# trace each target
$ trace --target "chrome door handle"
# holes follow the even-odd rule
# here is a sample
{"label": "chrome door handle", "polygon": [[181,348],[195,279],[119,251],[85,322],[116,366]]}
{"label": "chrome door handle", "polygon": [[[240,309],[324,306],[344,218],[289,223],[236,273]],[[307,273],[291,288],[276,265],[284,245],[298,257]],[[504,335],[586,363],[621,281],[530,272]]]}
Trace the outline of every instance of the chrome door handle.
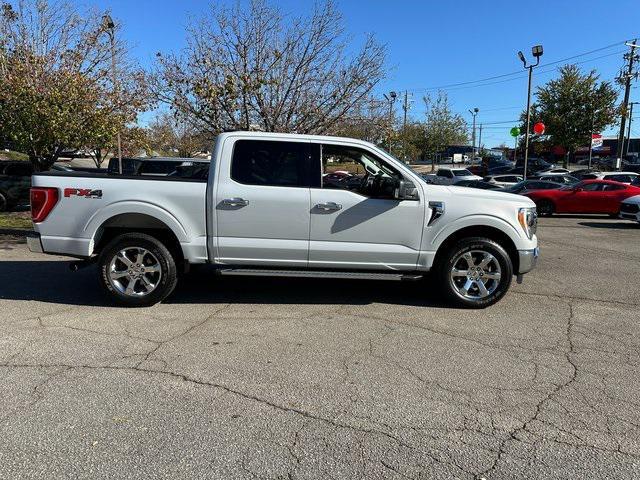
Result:
{"label": "chrome door handle", "polygon": [[342,209],[342,205],[338,204],[334,202],[328,202],[326,203],[322,203],[315,205],[315,208],[324,211],[337,211],[341,209]]}
{"label": "chrome door handle", "polygon": [[225,206],[236,207],[249,205],[249,201],[242,198],[229,198],[231,199],[226,199],[222,200],[222,204]]}

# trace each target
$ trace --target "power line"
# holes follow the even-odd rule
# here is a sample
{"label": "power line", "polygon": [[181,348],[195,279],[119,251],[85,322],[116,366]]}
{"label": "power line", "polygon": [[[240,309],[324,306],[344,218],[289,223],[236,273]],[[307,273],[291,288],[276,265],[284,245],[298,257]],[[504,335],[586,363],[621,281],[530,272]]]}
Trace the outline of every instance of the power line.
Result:
{"label": "power line", "polygon": [[[514,80],[513,79],[502,80],[498,82],[484,83],[483,82],[509,77],[517,76],[517,78],[523,78],[522,70],[516,71],[504,74],[492,76],[480,79],[437,86],[412,89],[408,90],[415,92],[435,90],[444,90],[456,87],[468,86],[474,84],[481,83],[481,86],[504,82]],[[546,67],[595,53],[623,44],[624,44],[624,40],[609,45],[551,62],[540,65],[542,67]],[[621,52],[614,52],[614,53],[601,56],[576,63],[584,63],[606,57],[619,54]]]}
{"label": "power line", "polygon": [[[507,79],[484,83],[480,83],[475,85],[470,85],[445,89],[441,89],[444,90],[453,91],[479,87],[487,86],[520,80],[526,78],[527,74],[521,74],[519,76]],[[601,59],[602,58],[619,55],[625,52],[623,51],[617,51],[615,52],[579,62],[576,62],[573,64],[578,65]],[[551,69],[543,70],[537,72],[537,75],[548,74],[548,73],[557,72],[555,68]]]}

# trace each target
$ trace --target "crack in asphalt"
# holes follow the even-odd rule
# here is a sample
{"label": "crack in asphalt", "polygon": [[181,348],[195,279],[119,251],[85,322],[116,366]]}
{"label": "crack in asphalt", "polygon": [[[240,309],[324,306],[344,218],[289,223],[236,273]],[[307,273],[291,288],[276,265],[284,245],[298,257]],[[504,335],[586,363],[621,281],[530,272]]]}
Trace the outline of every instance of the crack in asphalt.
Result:
{"label": "crack in asphalt", "polygon": [[519,295],[543,297],[562,301],[569,300],[573,300],[606,304],[610,304],[628,307],[633,307],[640,306],[640,302],[636,303],[632,302],[627,302],[616,300],[609,300],[578,296],[572,296],[572,295],[531,292],[515,290],[509,293],[512,295]]}
{"label": "crack in asphalt", "polygon": [[[344,382],[350,378],[350,363],[357,354],[365,354],[394,366],[424,385],[432,386],[456,398],[456,403],[469,408],[470,412],[461,411],[462,426],[442,429],[447,434],[454,435],[459,443],[496,455],[489,467],[479,472],[461,466],[446,451],[419,449],[394,431],[409,427],[417,433],[430,435],[434,441],[441,441],[443,437],[437,437],[432,430],[410,426],[393,427],[379,420],[356,415],[352,417],[375,427],[371,428],[301,409],[284,405],[221,383],[199,379],[170,369],[166,361],[157,355],[162,346],[187,336],[228,309],[232,304],[226,304],[205,318],[170,338],[161,341],[132,335],[125,329],[125,333],[112,333],[64,325],[58,325],[42,320],[61,312],[36,317],[41,328],[65,328],[93,334],[125,337],[151,343],[152,348],[142,353],[129,354],[113,361],[137,357],[142,357],[134,366],[19,363],[14,361],[29,348],[27,344],[0,364],[4,368],[35,368],[53,370],[31,389],[32,401],[19,410],[30,408],[44,398],[46,388],[54,379],[76,369],[103,370],[116,370],[147,374],[165,375],[185,382],[216,389],[275,410],[304,417],[303,426],[296,432],[292,445],[284,445],[292,459],[293,465],[286,476],[291,479],[306,456],[297,452],[300,436],[308,421],[316,421],[337,429],[345,429],[364,435],[376,435],[387,439],[398,446],[427,457],[430,461],[458,470],[459,474],[477,478],[487,478],[494,473],[508,456],[516,455],[506,452],[510,441],[533,445],[544,440],[576,448],[586,448],[609,453],[616,453],[638,459],[640,455],[625,451],[609,426],[609,416],[640,428],[639,424],[596,409],[580,391],[574,389],[583,399],[585,405],[605,416],[607,421],[606,432],[593,430],[607,435],[614,444],[611,449],[591,444],[577,433],[540,417],[551,403],[560,406],[567,415],[571,414],[557,398],[562,391],[570,388],[587,369],[577,367],[576,337],[581,336],[597,341],[600,336],[629,349],[638,348],[633,344],[623,342],[619,337],[594,329],[580,328],[575,325],[574,301],[631,306],[636,304],[579,297],[522,292],[513,294],[538,296],[557,300],[569,300],[566,324],[558,344],[551,347],[525,347],[519,344],[498,345],[485,341],[430,327],[368,314],[344,314],[348,316],[383,321],[386,329],[381,336],[367,339],[364,346],[343,359]],[[533,413],[518,427],[508,431],[496,426],[493,416],[496,412],[486,411],[476,404],[472,393],[445,385],[440,382],[424,378],[411,368],[394,359],[378,353],[378,345],[399,329],[391,325],[422,329],[432,334],[474,344],[485,348],[502,351],[522,363],[532,365],[532,375],[528,382],[536,386],[543,365],[535,355],[542,352],[563,358],[568,372],[562,372],[565,378],[560,383],[544,382],[552,385],[533,407]],[[496,439],[500,443],[495,449],[480,445],[464,438],[466,431]],[[549,437],[531,430],[536,421],[546,425],[569,438]],[[379,460],[380,465],[391,473],[407,478],[415,478],[401,471],[391,462]],[[533,388],[484,387],[496,390],[499,397],[503,391],[544,393]],[[612,396],[607,392],[603,383],[602,394],[615,401],[638,405],[637,403]],[[616,349],[592,348],[583,348],[600,353],[616,353]],[[145,367],[145,362],[163,362],[163,369]],[[483,415],[488,416],[491,426],[489,431],[478,418]],[[366,460],[361,442],[362,475],[365,475]],[[522,436],[523,432],[537,437],[532,443]],[[535,453],[527,461],[544,463]],[[517,353],[534,353],[533,358],[525,359]],[[242,467],[255,478],[261,477],[254,472],[250,472]],[[626,333],[631,341],[633,333]]]}
{"label": "crack in asphalt", "polygon": [[499,464],[505,454],[505,448],[508,442],[513,441],[522,441],[517,437],[520,432],[527,431],[535,435],[535,433],[529,431],[528,428],[531,423],[537,420],[545,404],[551,400],[554,396],[577,380],[578,368],[572,357],[576,353],[572,336],[574,325],[574,312],[572,303],[567,303],[569,311],[565,333],[567,348],[564,353],[566,360],[570,367],[570,373],[565,381],[559,385],[555,385],[553,389],[534,406],[534,414],[519,427],[511,431],[508,437],[501,442],[497,455],[492,465],[487,469],[477,474],[475,478],[489,477],[491,473],[495,471]]}

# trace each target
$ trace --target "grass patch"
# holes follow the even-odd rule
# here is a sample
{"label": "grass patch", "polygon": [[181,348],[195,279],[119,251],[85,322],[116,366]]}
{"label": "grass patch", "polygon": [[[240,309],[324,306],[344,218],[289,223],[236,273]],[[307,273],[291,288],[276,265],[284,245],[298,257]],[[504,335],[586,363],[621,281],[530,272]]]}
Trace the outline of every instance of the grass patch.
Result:
{"label": "grass patch", "polygon": [[0,160],[24,161],[26,161],[30,158],[26,154],[14,151],[9,150],[9,151],[0,150]]}
{"label": "grass patch", "polygon": [[33,229],[33,224],[31,220],[30,212],[0,212],[0,228],[15,229],[26,229],[30,230]]}

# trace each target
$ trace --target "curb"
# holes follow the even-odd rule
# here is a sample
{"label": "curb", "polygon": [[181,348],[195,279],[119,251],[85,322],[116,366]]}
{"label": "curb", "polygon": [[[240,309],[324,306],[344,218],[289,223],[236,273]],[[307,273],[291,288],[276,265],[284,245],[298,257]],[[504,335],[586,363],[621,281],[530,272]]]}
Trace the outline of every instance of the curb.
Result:
{"label": "curb", "polygon": [[20,229],[0,228],[0,235],[8,235],[22,237],[31,237],[36,236],[36,232],[34,230]]}

